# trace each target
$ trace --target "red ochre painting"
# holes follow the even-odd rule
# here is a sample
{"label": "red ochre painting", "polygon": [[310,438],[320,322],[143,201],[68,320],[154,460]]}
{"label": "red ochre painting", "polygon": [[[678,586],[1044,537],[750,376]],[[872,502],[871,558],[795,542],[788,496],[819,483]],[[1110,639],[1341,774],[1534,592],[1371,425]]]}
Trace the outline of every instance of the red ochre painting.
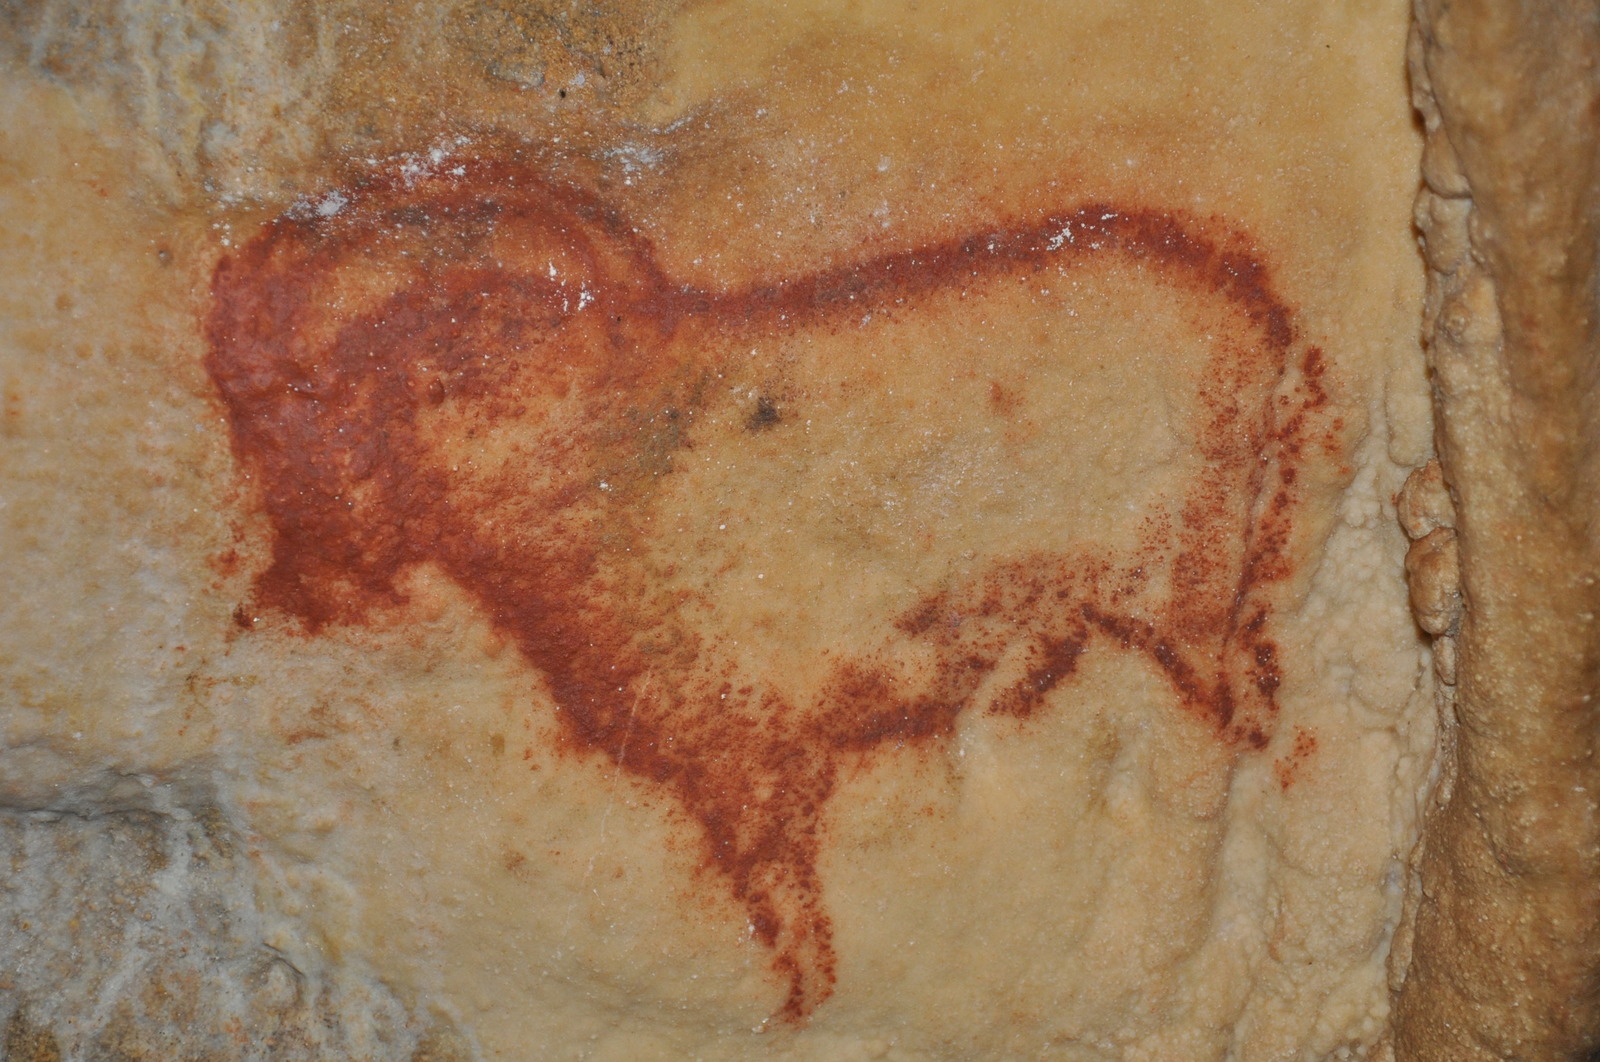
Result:
{"label": "red ochre painting", "polygon": [[[535,672],[554,704],[563,747],[603,759],[673,802],[691,826],[701,863],[742,909],[786,991],[778,1017],[802,1022],[833,992],[838,962],[819,863],[829,796],[870,757],[948,738],[965,710],[1027,718],[1074,675],[1081,653],[1095,645],[1144,658],[1191,714],[1241,754],[1265,748],[1275,725],[1281,658],[1274,636],[1274,588],[1286,580],[1304,463],[1333,457],[1321,351],[1306,342],[1253,242],[1226,222],[1129,202],[1080,202],[1048,214],[726,291],[693,287],[664,273],[653,244],[605,200],[509,156],[445,158],[375,176],[276,218],[215,266],[205,365],[226,409],[233,451],[272,533],[241,619],[271,610],[297,619],[307,636],[403,611],[402,575],[427,563],[460,586]],[[695,444],[719,361],[754,339],[849,327],[869,313],[911,320],[932,300],[1017,276],[1065,276],[1113,266],[1135,271],[1143,283],[1203,302],[1229,326],[1198,373],[1193,439],[1201,472],[1144,525],[1141,547],[1129,554],[1086,543],[1067,552],[1023,552],[927,590],[883,629],[880,643],[828,655],[806,694],[742,678],[722,640],[685,619],[691,602],[648,562],[648,502]],[[440,452],[494,436],[504,424],[526,426],[522,465],[458,483]],[[743,418],[752,435],[791,430],[792,402],[758,397]]]}

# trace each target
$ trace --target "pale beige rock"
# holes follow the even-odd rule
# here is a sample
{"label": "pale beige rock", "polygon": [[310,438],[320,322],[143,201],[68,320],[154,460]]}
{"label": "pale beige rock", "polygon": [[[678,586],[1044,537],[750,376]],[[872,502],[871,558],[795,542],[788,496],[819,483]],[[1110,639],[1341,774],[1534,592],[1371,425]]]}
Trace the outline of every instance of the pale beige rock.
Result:
{"label": "pale beige rock", "polygon": [[1596,955],[1600,955],[1600,898],[1593,886],[1600,845],[1594,697],[1600,685],[1600,533],[1597,279],[1600,215],[1600,23],[1591,4],[1464,2],[1419,2],[1411,60],[1416,99],[1429,133],[1418,212],[1431,270],[1425,326],[1439,417],[1440,462],[1456,500],[1463,602],[1453,711],[1459,722],[1449,797],[1428,821],[1415,940],[1396,1014],[1396,1050],[1400,1058],[1464,1062],[1475,1059],[1555,1060],[1588,1057],[1600,1041]]}
{"label": "pale beige rock", "polygon": [[1435,673],[1445,686],[1454,686],[1457,672],[1457,638],[1462,605],[1460,590],[1459,549],[1455,532],[1455,511],[1438,460],[1431,459],[1409,476],[1396,501],[1401,526],[1413,541],[1405,559],[1413,614],[1422,630],[1433,636]]}
{"label": "pale beige rock", "polygon": [[1413,540],[1422,539],[1439,528],[1455,528],[1454,505],[1444,480],[1442,467],[1436,459],[1431,459],[1408,477],[1397,499],[1398,518],[1408,537]]}
{"label": "pale beige rock", "polygon": [[[1419,147],[1404,84],[1404,5],[1355,4],[1053,4],[553,5],[50,3],[6,10],[0,225],[3,519],[0,539],[17,592],[0,611],[0,779],[11,873],[0,930],[0,1005],[20,1051],[101,1056],[444,1058],[1340,1059],[1368,1056],[1388,1030],[1390,979],[1406,971],[1405,870],[1444,745],[1426,648],[1414,625],[1395,497],[1433,434],[1417,331],[1423,274],[1410,229]],[[269,608],[244,626],[270,534],[204,360],[213,268],[283,210],[360,218],[363,178],[426,182],[441,164],[523,139],[542,177],[593,190],[652,242],[666,276],[713,291],[792,276],[1095,201],[1144,203],[1247,234],[1307,345],[1326,356],[1327,429],[1305,466],[1278,626],[1280,715],[1264,751],[1221,747],[1154,664],[1105,644],[1025,724],[969,710],[946,738],[842,770],[819,863],[839,956],[837,984],[803,1024],[776,1020],[786,987],[681,806],[604,755],[562,753],[559,703],[518,642],[436,566],[409,571],[395,623],[307,632]],[[696,636],[739,632],[751,681],[809,681],[817,648],[852,647],[927,580],[1010,550],[1135,541],[1137,518],[1199,474],[1196,368],[1229,321],[1207,298],[1175,299],[1140,265],[1115,266],[996,292],[977,277],[928,318],[880,321],[876,349],[843,328],[754,344],[745,390],[706,403],[702,432],[642,511],[672,529],[649,538],[650,561],[702,596]],[[437,455],[540,482],[541,468],[511,466],[524,435],[452,433],[444,402]],[[809,441],[784,449],[754,391],[777,380],[813,403]],[[1449,545],[1434,538],[1415,580],[1429,625],[1452,629]],[[1468,191],[1475,156],[1434,147],[1423,165],[1435,187]],[[1418,539],[1450,527],[1444,502],[1419,488],[1402,504]],[[1433,268],[1467,269],[1474,242],[1455,227],[1426,246]],[[1465,225],[1460,198],[1422,203],[1425,225]],[[1436,301],[1442,329],[1472,341],[1486,326]],[[1412,970],[1428,968],[1434,915],[1422,905]],[[1466,564],[1473,564],[1470,490],[1459,520]],[[358,305],[381,269],[334,293]],[[65,973],[56,956],[74,947],[97,958]],[[229,1046],[241,1028],[276,1038]]]}
{"label": "pale beige rock", "polygon": [[1413,611],[1421,628],[1431,635],[1441,635],[1453,631],[1460,615],[1459,554],[1455,532],[1452,528],[1438,527],[1414,542],[1407,554],[1406,561]]}

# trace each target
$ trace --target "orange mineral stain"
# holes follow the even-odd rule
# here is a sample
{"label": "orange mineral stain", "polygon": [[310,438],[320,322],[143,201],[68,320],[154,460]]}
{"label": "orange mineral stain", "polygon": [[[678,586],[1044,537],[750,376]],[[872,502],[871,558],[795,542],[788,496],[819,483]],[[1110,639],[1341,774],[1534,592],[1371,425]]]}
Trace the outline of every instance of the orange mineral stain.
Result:
{"label": "orange mineral stain", "polygon": [[[728,290],[704,290],[666,276],[649,241],[598,195],[544,179],[516,159],[458,159],[418,172],[375,177],[320,207],[305,205],[273,221],[215,267],[205,363],[225,406],[235,460],[254,480],[272,544],[239,622],[272,610],[295,617],[312,637],[330,626],[377,622],[405,606],[402,575],[429,563],[466,590],[554,700],[563,749],[600,758],[664,795],[685,813],[704,866],[742,908],[786,990],[779,1017],[801,1022],[832,993],[838,961],[818,866],[828,803],[845,773],[879,755],[947,737],[967,709],[1026,719],[1071,678],[1091,644],[1141,656],[1225,745],[1244,751],[1265,748],[1273,731],[1281,672],[1270,587],[1286,578],[1302,466],[1331,452],[1316,410],[1327,404],[1322,353],[1305,344],[1262,259],[1225,226],[1136,203],[1093,202],[923,246]],[[1172,512],[1147,521],[1146,545],[1129,556],[1100,550],[1018,555],[927,593],[883,629],[881,642],[818,659],[823,681],[804,696],[741,676],[726,643],[684,618],[689,602],[644,561],[653,532],[645,504],[696,442],[708,381],[740,339],[851,327],[867,312],[913,317],[924,302],[979,280],[1079,270],[1108,260],[1138,269],[1150,282],[1206,301],[1232,324],[1198,387],[1200,471]],[[506,424],[526,429],[503,447],[515,460],[462,473],[461,443],[493,441]],[[742,423],[753,439],[788,430],[794,420],[781,397],[759,397]],[[978,370],[975,379],[1001,413],[1014,411],[1020,398]]]}

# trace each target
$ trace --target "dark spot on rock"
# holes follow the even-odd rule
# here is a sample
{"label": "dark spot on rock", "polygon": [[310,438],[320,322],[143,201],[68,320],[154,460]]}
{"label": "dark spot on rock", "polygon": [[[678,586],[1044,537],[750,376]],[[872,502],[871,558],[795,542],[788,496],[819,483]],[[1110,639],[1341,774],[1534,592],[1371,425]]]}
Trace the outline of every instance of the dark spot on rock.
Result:
{"label": "dark spot on rock", "polygon": [[746,419],[745,425],[746,431],[757,432],[772,428],[780,422],[780,412],[774,400],[768,396],[762,395],[757,400],[755,408]]}
{"label": "dark spot on rock", "polygon": [[26,1005],[21,1005],[13,1012],[5,1027],[3,1056],[6,1062],[60,1062],[62,1056],[58,1041],[50,1029],[31,1023]]}

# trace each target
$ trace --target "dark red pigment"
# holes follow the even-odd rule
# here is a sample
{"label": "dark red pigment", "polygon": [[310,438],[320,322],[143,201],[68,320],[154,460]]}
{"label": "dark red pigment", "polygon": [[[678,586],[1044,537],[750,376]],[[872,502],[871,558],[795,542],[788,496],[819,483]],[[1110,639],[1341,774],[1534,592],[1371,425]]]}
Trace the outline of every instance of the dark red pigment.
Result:
{"label": "dark red pigment", "polygon": [[[1091,643],[1139,654],[1168,681],[1184,708],[1241,751],[1266,747],[1274,724],[1281,660],[1272,636],[1272,586],[1287,577],[1299,471],[1328,436],[1312,437],[1316,410],[1326,404],[1321,353],[1305,344],[1250,242],[1222,224],[1138,205],[1093,202],[1038,219],[735,290],[701,290],[664,276],[650,243],[598,196],[542,179],[515,161],[445,160],[431,174],[372,178],[330,217],[305,206],[277,219],[215,268],[206,365],[226,407],[235,458],[254,481],[271,534],[271,562],[255,577],[252,610],[288,613],[313,635],[330,626],[394,621],[406,570],[429,562],[465,589],[541,677],[556,706],[561,740],[666,793],[694,825],[705,867],[731,890],[788,989],[779,1016],[799,1022],[832,993],[837,963],[818,867],[826,804],[843,776],[874,752],[944,738],[968,707],[1025,719],[1071,676]],[[742,680],[633,549],[651,536],[644,503],[672,471],[672,454],[692,446],[709,379],[741,338],[844,326],[864,313],[916,315],[921,300],[1006,277],[1083,268],[1092,262],[1126,265],[1156,285],[1205,300],[1231,322],[1199,387],[1201,472],[1172,512],[1147,521],[1149,548],[1122,558],[1088,545],[1071,555],[1021,555],[933,589],[883,633],[883,647],[817,662],[828,680],[803,705],[781,687]],[[509,422],[536,424],[553,421],[524,460],[532,473],[486,473],[464,490],[439,450]],[[765,398],[748,415],[750,433],[783,432],[786,412]],[[921,646],[934,663],[912,674],[887,662],[893,647]],[[456,438],[437,435],[440,410]]]}

